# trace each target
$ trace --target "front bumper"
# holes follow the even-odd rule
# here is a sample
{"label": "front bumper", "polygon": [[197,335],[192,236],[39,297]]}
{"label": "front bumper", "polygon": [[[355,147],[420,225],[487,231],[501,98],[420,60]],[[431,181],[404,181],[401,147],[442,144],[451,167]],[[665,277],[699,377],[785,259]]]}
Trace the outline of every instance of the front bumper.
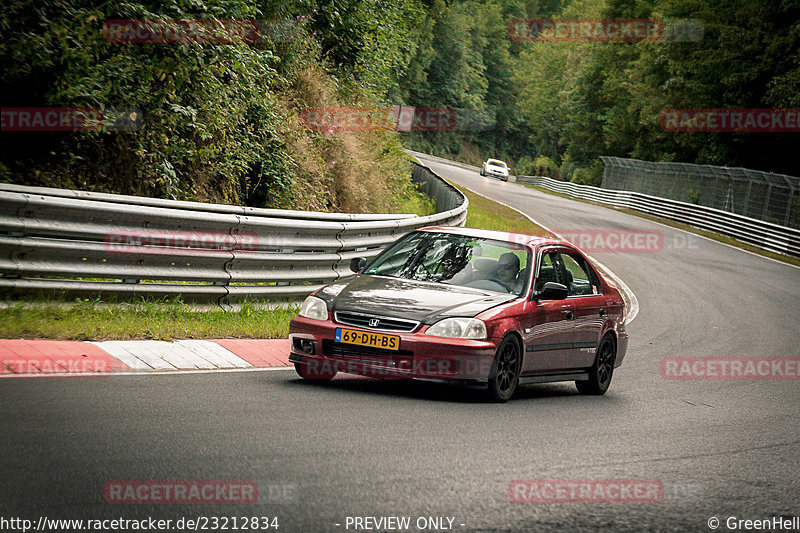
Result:
{"label": "front bumper", "polygon": [[508,174],[502,174],[504,173],[488,170],[490,171],[486,171],[486,174],[491,177],[495,177],[505,181],[509,180],[508,179]]}
{"label": "front bumper", "polygon": [[629,341],[629,337],[627,333],[624,330],[618,331],[617,340],[617,352],[615,362],[615,368],[621,365],[627,352]]}
{"label": "front bumper", "polygon": [[[336,328],[345,328],[371,332],[372,330],[339,324],[330,320],[322,321],[296,317],[290,323],[290,362],[306,364],[307,371],[324,374],[334,371],[385,379],[416,379],[487,383],[498,342],[492,339],[474,340],[436,337],[423,334],[428,326],[422,325],[411,333],[380,331],[373,332],[400,336],[399,350],[393,351],[334,342]],[[311,341],[311,353],[306,350],[310,347],[302,340]]]}

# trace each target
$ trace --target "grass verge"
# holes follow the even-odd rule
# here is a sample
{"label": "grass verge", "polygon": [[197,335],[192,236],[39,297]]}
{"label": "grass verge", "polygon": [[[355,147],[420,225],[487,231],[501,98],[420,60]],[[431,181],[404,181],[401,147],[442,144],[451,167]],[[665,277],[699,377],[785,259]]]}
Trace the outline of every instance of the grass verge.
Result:
{"label": "grass verge", "polygon": [[448,182],[466,195],[469,201],[469,206],[467,218],[465,225],[466,227],[487,229],[541,236],[553,236],[545,230],[518,212],[478,194],[472,192],[451,182]]}
{"label": "grass verge", "polygon": [[0,309],[0,338],[17,338],[63,340],[116,340],[139,339],[162,340],[220,338],[287,338],[289,320],[296,316],[299,306],[278,307],[270,308],[263,305],[244,302],[231,312],[218,307],[199,308],[176,300],[143,301],[132,303],[103,303],[98,300],[78,300],[70,303],[43,300],[30,302],[21,302],[9,307]]}
{"label": "grass verge", "polygon": [[666,218],[652,215],[627,208],[619,208],[598,202],[574,197],[529,184],[520,183],[520,184],[544,193],[568,199],[615,210],[662,224],[708,238],[721,243],[728,245],[785,263],[800,267],[800,258],[768,251],[742,242],[732,237],[727,236],[696,228],[689,225]]}

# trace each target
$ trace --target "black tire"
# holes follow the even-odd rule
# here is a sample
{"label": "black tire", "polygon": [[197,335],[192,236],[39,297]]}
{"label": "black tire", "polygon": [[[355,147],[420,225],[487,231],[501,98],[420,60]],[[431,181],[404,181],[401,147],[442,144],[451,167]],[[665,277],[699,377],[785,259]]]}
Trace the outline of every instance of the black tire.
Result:
{"label": "black tire", "polygon": [[613,374],[616,352],[616,343],[612,335],[606,335],[599,344],[596,353],[595,361],[589,371],[589,380],[575,382],[577,389],[581,394],[590,395],[603,395],[609,388]]}
{"label": "black tire", "polygon": [[486,176],[484,169],[482,168],[480,172],[481,177],[482,176]]}
{"label": "black tire", "polygon": [[498,347],[489,375],[488,386],[488,393],[490,400],[501,403],[506,402],[512,397],[518,386],[522,362],[522,355],[520,345],[516,338],[512,336],[508,336],[503,339]]}
{"label": "black tire", "polygon": [[297,374],[305,380],[316,382],[326,382],[334,378],[337,372],[331,369],[324,369],[320,370],[318,367],[310,368],[307,363],[293,363]]}

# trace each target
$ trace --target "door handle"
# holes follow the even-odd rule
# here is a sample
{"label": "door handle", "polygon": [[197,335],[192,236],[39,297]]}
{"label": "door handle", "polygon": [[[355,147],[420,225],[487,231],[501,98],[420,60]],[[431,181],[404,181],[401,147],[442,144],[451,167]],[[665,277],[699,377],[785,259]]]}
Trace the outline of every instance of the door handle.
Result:
{"label": "door handle", "polygon": [[566,319],[568,320],[572,320],[573,318],[573,311],[571,310],[567,310],[565,311]]}
{"label": "door handle", "polygon": [[600,316],[603,317],[606,315],[606,312],[604,308],[600,308],[599,313]]}

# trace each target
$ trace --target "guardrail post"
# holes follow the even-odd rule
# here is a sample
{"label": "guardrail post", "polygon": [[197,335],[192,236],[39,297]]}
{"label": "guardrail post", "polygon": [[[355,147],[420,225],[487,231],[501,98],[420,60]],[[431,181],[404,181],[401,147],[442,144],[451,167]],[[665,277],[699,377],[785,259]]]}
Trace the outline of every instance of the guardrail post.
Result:
{"label": "guardrail post", "polygon": [[752,188],[752,180],[748,180],[748,185],[747,189],[743,206],[742,214],[747,215],[749,211],[749,203],[750,195]]}
{"label": "guardrail post", "polygon": [[772,185],[771,183],[767,183],[768,187],[766,197],[764,203],[764,208],[762,214],[761,219],[766,221],[767,219],[767,213],[769,206],[770,199],[771,195]]}

